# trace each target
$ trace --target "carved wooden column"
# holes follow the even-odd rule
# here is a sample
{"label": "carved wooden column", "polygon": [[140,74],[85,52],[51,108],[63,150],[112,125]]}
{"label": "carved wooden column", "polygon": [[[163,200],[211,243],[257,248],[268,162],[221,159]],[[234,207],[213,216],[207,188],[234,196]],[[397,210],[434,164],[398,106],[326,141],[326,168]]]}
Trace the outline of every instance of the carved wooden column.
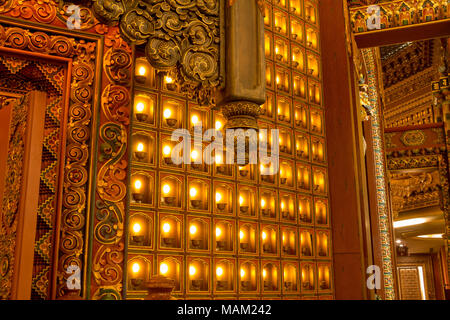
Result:
{"label": "carved wooden column", "polygon": [[265,70],[264,43],[264,24],[261,5],[258,1],[238,0],[232,1],[226,5],[225,16],[225,37],[226,41],[225,48],[225,87],[223,91],[219,93],[218,104],[228,121],[226,125],[227,128],[258,128],[257,119],[260,113],[260,107],[265,101],[265,82],[264,78]]}

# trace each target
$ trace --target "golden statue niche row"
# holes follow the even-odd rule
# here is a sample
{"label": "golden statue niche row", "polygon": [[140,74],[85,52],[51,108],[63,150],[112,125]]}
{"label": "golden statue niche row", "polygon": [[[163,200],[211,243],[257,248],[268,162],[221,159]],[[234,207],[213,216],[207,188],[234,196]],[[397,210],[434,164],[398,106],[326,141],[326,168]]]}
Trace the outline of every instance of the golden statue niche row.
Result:
{"label": "golden statue niche row", "polygon": [[[177,143],[170,140],[172,132],[177,129],[188,129],[191,133],[199,122],[203,130],[214,129],[224,132],[228,119],[221,111],[202,106],[195,99],[186,95],[179,81],[170,73],[161,73],[154,69],[142,52],[137,52],[135,60],[135,82],[130,150],[131,158],[128,234],[127,283],[127,298],[139,299],[146,296],[145,282],[157,274],[174,280],[173,296],[177,298],[202,297],[256,297],[261,295],[296,298],[332,295],[332,263],[330,217],[327,187],[327,164],[322,96],[321,70],[317,7],[314,1],[264,1],[264,39],[266,102],[260,106],[261,110],[257,123],[260,129],[280,129],[280,166],[276,172],[262,164],[232,165],[224,163],[224,155],[216,154],[214,165],[207,165],[201,160],[206,144],[200,148],[192,146],[190,157],[192,163],[177,165],[171,162],[171,153]],[[258,143],[271,143],[271,136],[261,136]]]}

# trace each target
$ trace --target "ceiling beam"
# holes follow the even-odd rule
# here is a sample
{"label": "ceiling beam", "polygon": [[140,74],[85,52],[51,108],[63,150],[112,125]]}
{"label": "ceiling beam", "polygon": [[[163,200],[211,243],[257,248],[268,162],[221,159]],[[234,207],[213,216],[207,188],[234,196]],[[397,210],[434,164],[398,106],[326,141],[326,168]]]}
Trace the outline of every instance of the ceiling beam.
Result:
{"label": "ceiling beam", "polygon": [[433,22],[416,24],[389,29],[370,31],[369,32],[355,33],[354,35],[358,48],[364,48],[384,46],[407,42],[446,37],[450,36],[450,19],[442,20]]}

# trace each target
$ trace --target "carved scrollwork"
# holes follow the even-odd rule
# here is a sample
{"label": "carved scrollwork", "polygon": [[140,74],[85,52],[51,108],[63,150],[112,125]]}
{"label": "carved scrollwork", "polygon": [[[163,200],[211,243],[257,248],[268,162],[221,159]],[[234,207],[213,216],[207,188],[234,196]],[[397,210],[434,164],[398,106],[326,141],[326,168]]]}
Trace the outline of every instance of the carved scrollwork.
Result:
{"label": "carved scrollwork", "polygon": [[222,111],[223,115],[227,118],[227,128],[251,128],[256,129],[258,128],[257,119],[261,112],[261,108],[259,105],[252,102],[244,101],[234,101],[226,104],[222,106]]}
{"label": "carved scrollwork", "polygon": [[137,45],[146,44],[146,56],[153,67],[160,71],[171,72],[185,91],[194,92],[190,95],[196,98],[200,104],[214,104],[213,94],[216,87],[220,84],[219,65],[219,42],[220,35],[219,14],[220,2],[215,0],[122,1],[116,0],[96,0],[93,7],[100,19],[110,22],[118,22],[123,37],[128,41]]}

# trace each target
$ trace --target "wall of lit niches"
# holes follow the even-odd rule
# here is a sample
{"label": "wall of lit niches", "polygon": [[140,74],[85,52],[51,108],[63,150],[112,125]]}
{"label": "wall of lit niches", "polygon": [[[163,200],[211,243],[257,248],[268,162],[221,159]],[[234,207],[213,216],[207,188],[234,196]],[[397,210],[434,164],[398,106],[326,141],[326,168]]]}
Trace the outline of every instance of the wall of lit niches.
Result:
{"label": "wall of lit niches", "polygon": [[[259,123],[261,128],[280,128],[280,168],[278,172],[260,165],[241,166],[223,164],[223,155],[215,155],[216,164],[209,166],[204,164],[176,165],[171,161],[170,155],[175,144],[170,140],[171,132],[179,127],[192,130],[195,124],[202,122],[204,129],[213,128],[221,131],[226,122],[221,114],[187,99],[173,79],[156,73],[145,60],[137,54],[135,73],[134,109],[130,147],[132,151],[128,235],[127,276],[127,298],[142,298],[146,294],[141,285],[153,275],[159,274],[175,280],[174,297],[184,299],[259,299],[328,299],[333,297],[330,216],[327,194],[327,164],[322,97],[319,26],[317,2],[309,0],[275,0],[266,2],[265,33],[267,97]],[[196,160],[202,157],[202,150],[193,149],[191,159]],[[261,176],[261,172],[273,174]]]}

